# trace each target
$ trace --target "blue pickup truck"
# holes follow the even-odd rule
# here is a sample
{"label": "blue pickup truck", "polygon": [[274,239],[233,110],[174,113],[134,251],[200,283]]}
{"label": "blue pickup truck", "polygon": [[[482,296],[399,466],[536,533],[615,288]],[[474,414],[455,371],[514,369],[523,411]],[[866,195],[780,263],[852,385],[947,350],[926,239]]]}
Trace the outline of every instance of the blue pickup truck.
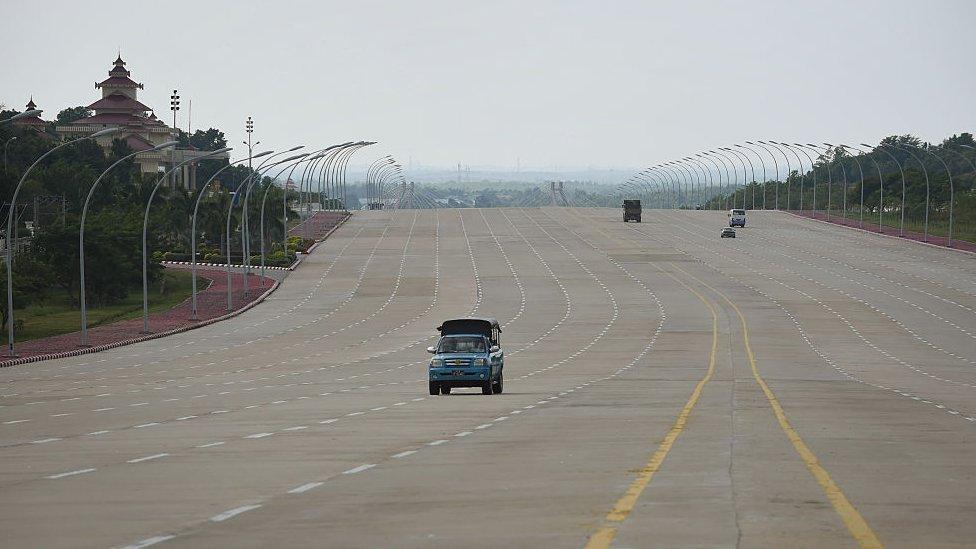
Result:
{"label": "blue pickup truck", "polygon": [[491,318],[462,318],[444,321],[437,329],[441,334],[436,346],[428,347],[427,351],[434,355],[429,364],[429,391],[431,395],[449,394],[454,387],[480,387],[484,395],[499,394],[503,393],[503,378],[504,354],[500,346],[501,328],[496,320]]}

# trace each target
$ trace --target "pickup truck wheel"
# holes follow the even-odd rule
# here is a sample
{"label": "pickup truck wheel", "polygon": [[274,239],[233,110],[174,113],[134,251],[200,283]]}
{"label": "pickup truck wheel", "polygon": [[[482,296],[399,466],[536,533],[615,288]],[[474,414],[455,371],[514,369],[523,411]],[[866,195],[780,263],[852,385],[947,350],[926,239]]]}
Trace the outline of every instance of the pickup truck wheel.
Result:
{"label": "pickup truck wheel", "polygon": [[429,394],[432,395],[438,395],[440,391],[440,388],[439,383],[433,381],[429,381]]}
{"label": "pickup truck wheel", "polygon": [[493,394],[493,388],[492,390],[493,384],[490,380],[483,383],[482,388],[482,394],[485,395],[489,395]]}
{"label": "pickup truck wheel", "polygon": [[443,385],[441,387],[441,394],[446,395],[447,395],[451,394],[451,389],[453,389],[449,386]]}
{"label": "pickup truck wheel", "polygon": [[496,382],[493,387],[493,394],[503,394],[503,375],[504,374],[500,373]]}

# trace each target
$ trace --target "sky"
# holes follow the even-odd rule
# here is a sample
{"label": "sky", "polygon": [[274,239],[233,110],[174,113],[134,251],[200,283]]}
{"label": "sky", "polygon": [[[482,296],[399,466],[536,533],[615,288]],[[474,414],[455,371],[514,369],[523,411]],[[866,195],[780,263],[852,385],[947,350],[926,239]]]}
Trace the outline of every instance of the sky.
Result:
{"label": "sky", "polygon": [[929,141],[976,128],[976,2],[968,0],[750,1],[466,1],[352,2],[308,1],[100,2],[3,0],[0,39],[3,56],[0,103],[21,109],[31,95],[49,120],[65,107],[88,104],[101,97],[92,84],[105,78],[120,49],[134,80],[146,85],[139,98],[170,122],[169,95],[178,88],[183,103],[177,125],[194,129],[221,128],[233,147],[245,139],[244,119],[254,117],[254,139],[275,150],[302,143],[317,148],[351,140],[377,140],[380,144],[357,153],[359,163],[390,153],[407,168],[468,166],[504,169],[628,168],[645,166],[750,139],[814,142],[874,143],[886,135],[911,133]]}

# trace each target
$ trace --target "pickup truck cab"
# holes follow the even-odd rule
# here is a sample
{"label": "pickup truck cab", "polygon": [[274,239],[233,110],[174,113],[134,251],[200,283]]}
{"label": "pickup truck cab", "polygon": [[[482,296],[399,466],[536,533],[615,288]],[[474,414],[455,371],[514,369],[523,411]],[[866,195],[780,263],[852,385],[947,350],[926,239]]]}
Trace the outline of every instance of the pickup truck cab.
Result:
{"label": "pickup truck cab", "polygon": [[728,214],[729,222],[729,227],[733,227],[737,226],[741,227],[745,227],[746,221],[746,210],[742,209],[731,209]]}
{"label": "pickup truck cab", "polygon": [[428,347],[427,351],[434,355],[429,364],[429,395],[450,394],[452,387],[480,387],[484,395],[499,394],[503,393],[503,378],[504,354],[500,347],[501,328],[496,320],[491,318],[463,318],[444,321],[437,329],[441,334],[436,346]]}

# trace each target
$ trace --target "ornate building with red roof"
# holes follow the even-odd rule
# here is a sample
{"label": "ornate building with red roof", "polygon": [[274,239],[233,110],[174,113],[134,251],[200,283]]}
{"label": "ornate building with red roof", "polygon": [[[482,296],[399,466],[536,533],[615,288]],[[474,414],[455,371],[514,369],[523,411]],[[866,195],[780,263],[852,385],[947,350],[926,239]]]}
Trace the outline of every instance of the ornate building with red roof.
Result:
{"label": "ornate building with red roof", "polygon": [[[130,71],[125,68],[126,64],[119,55],[105,80],[95,83],[95,89],[102,91],[102,97],[88,106],[95,114],[66,125],[60,125],[55,130],[65,138],[78,138],[106,128],[123,127],[123,133],[97,139],[98,144],[107,151],[111,149],[114,139],[122,139],[134,151],[146,151],[158,145],[177,138],[178,131],[168,126],[156,117],[151,108],[138,100],[138,91],[143,89],[143,84],[132,81]],[[154,173],[166,170],[169,164],[204,154],[198,151],[180,149],[175,151],[160,151],[146,152],[136,156],[135,160],[143,173]],[[194,188],[195,170],[191,165],[180,171],[180,178],[187,183],[187,188]]]}
{"label": "ornate building with red roof", "polygon": [[[38,115],[31,116],[19,119],[13,122],[14,125],[26,128],[30,128],[33,129],[39,133],[44,134],[48,122],[41,119]],[[32,110],[37,109],[37,105],[34,102],[32,96],[25,107],[25,112]]]}

